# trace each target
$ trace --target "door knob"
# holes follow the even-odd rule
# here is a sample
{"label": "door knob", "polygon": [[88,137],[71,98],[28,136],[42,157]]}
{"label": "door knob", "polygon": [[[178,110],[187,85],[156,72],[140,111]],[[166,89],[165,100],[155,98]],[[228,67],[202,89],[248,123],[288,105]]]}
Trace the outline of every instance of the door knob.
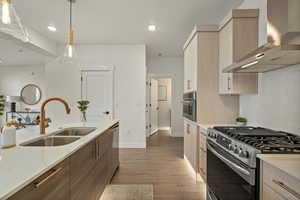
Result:
{"label": "door knob", "polygon": [[111,113],[108,111],[104,112],[102,113],[108,115]]}

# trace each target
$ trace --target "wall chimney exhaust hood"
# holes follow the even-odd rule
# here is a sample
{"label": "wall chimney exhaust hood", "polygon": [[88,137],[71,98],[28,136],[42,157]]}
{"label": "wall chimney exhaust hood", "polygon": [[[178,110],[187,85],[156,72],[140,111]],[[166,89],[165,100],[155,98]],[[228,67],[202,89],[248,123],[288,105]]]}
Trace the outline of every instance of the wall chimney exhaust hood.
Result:
{"label": "wall chimney exhaust hood", "polygon": [[267,35],[267,39],[268,43],[260,47],[249,54],[239,61],[229,66],[222,71],[225,73],[247,73],[252,72],[256,73],[272,71],[277,69],[300,63],[300,0],[268,0],[268,6],[267,10],[268,14]]}

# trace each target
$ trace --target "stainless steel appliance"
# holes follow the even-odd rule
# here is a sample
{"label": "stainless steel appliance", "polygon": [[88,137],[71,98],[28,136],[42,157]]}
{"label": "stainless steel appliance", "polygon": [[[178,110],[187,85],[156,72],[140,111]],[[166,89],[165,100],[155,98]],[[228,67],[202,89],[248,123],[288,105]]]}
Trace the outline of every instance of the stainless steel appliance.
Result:
{"label": "stainless steel appliance", "polygon": [[195,92],[191,92],[187,93],[184,93],[183,98],[182,105],[183,103],[183,115],[184,117],[189,119],[193,121],[197,121],[197,93]]}
{"label": "stainless steel appliance", "polygon": [[259,163],[256,157],[257,154],[268,153],[276,154],[277,153],[287,153],[291,154],[296,153],[300,153],[300,137],[288,133],[275,131],[270,129],[250,127],[215,127],[208,130],[207,147],[207,182],[208,186],[207,193],[208,200],[259,200]]}

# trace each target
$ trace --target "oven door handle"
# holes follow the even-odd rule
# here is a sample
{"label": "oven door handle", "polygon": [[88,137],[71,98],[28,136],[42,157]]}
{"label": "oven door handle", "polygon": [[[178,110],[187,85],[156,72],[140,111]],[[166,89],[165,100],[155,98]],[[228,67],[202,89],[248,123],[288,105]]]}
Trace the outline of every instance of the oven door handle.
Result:
{"label": "oven door handle", "polygon": [[194,102],[192,101],[184,100],[182,101],[181,102],[181,103],[185,104],[189,104]]}
{"label": "oven door handle", "polygon": [[218,153],[218,152],[214,150],[212,146],[208,143],[207,144],[207,148],[216,156],[228,165],[239,171],[241,173],[247,176],[250,176],[251,175],[250,172],[236,164],[226,158]]}

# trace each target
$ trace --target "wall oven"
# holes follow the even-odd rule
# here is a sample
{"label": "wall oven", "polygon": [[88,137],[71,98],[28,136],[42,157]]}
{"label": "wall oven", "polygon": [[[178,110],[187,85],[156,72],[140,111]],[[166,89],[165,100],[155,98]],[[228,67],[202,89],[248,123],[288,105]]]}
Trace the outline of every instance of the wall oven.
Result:
{"label": "wall oven", "polygon": [[193,121],[197,121],[197,93],[195,92],[187,92],[189,93],[184,93],[183,98],[182,105],[183,103],[183,115],[184,117]]}
{"label": "wall oven", "polygon": [[210,200],[258,200],[258,185],[256,175],[256,169],[248,166],[228,153],[224,150],[216,143],[208,138],[207,143],[207,185],[208,183],[207,192],[207,199]]}

